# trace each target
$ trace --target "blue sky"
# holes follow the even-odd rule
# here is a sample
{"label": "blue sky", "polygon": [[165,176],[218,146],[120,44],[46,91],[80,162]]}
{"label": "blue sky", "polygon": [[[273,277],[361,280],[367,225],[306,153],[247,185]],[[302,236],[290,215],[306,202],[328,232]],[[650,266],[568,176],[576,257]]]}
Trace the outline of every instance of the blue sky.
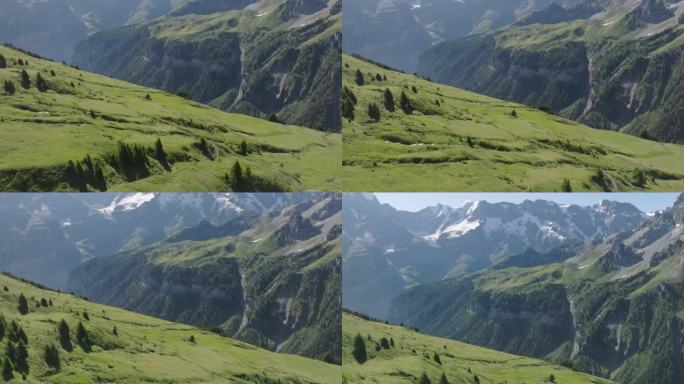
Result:
{"label": "blue sky", "polygon": [[432,206],[439,203],[456,207],[462,206],[466,201],[485,200],[491,202],[504,202],[519,203],[525,200],[534,200],[538,199],[554,201],[560,204],[575,204],[585,206],[590,206],[596,204],[602,200],[612,200],[631,203],[646,213],[662,210],[671,206],[680,194],[677,193],[374,193],[380,202],[389,204],[398,209],[408,211],[417,211],[428,206]]}

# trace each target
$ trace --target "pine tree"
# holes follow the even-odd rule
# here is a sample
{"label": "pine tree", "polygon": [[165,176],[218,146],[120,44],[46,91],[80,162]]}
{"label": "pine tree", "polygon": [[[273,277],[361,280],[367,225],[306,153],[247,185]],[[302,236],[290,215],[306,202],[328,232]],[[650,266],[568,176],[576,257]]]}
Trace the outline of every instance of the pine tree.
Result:
{"label": "pine tree", "polygon": [[243,140],[239,145],[238,151],[238,155],[239,154],[243,156],[247,156],[248,154],[248,149],[246,141]]}
{"label": "pine tree", "polygon": [[449,384],[449,383],[445,374],[446,373],[442,373],[439,383],[440,384]]}
{"label": "pine tree", "polygon": [[196,344],[196,340],[194,336],[195,335],[191,335],[189,339],[189,342],[193,344]]}
{"label": "pine tree", "polygon": [[392,337],[390,337],[390,345],[391,347],[395,347],[395,343]]}
{"label": "pine tree", "polygon": [[390,345],[389,341],[386,337],[382,337],[380,340],[380,346],[385,349],[389,349],[390,347]]}
{"label": "pine tree", "polygon": [[58,350],[54,344],[50,344],[45,346],[44,353],[44,359],[47,365],[57,371],[59,371],[61,367],[61,364]]}
{"label": "pine tree", "polygon": [[426,373],[424,371],[420,379],[419,383],[422,384],[431,384],[431,382]]}
{"label": "pine tree", "polygon": [[561,187],[561,191],[565,193],[569,193],[572,192],[572,187],[569,180],[568,179],[564,179]]}
{"label": "pine tree", "polygon": [[467,137],[466,141],[469,147],[472,148],[474,147],[474,143],[472,138],[471,137]]}
{"label": "pine tree", "polygon": [[106,180],[101,167],[98,163],[95,168],[95,172],[94,177],[95,187],[101,191],[106,191],[107,189]]}
{"label": "pine tree", "polygon": [[28,313],[29,309],[28,304],[26,298],[23,294],[23,293],[19,295],[18,309],[20,313],[20,314],[25,315]]}
{"label": "pine tree", "polygon": [[5,58],[1,53],[0,56],[0,69],[3,69],[7,67],[7,62]]}
{"label": "pine tree", "polygon": [[241,192],[245,187],[245,183],[243,170],[241,165],[239,161],[236,161],[233,165],[228,175],[226,176],[227,182],[232,191],[237,192]]}
{"label": "pine tree", "polygon": [[112,331],[113,335],[117,336],[117,337],[119,336],[118,329],[115,325]]}
{"label": "pine tree", "polygon": [[4,91],[9,95],[14,95],[16,91],[16,89],[13,82],[10,80],[6,80],[4,83]]}
{"label": "pine tree", "polygon": [[413,107],[410,100],[403,90],[400,97],[400,107],[405,114],[409,115],[413,113]]}
{"label": "pine tree", "polygon": [[386,88],[384,92],[384,105],[386,110],[390,112],[394,112],[395,110],[395,104],[393,95],[389,88]]}
{"label": "pine tree", "polygon": [[84,352],[92,352],[92,347],[91,342],[87,331],[82,322],[79,322],[76,333],[76,338],[79,345],[80,345]]}
{"label": "pine tree", "polygon": [[412,89],[413,93],[417,94],[418,92],[417,88],[415,87],[417,86],[412,86]]}
{"label": "pine tree", "polygon": [[11,363],[8,357],[6,355],[3,362],[2,376],[5,381],[7,381],[12,380],[14,376],[13,373],[13,368]]}
{"label": "pine tree", "polygon": [[40,300],[41,306],[46,307],[48,307],[48,303],[46,299],[45,298],[41,298],[41,302]]}
{"label": "pine tree", "polygon": [[158,137],[155,143],[154,156],[160,163],[160,164],[165,165],[167,164],[167,158],[161,141]]}
{"label": "pine tree", "polygon": [[436,363],[440,365],[442,364],[442,362],[440,356],[436,353],[435,352],[433,358]]}
{"label": "pine tree", "polygon": [[553,374],[550,374],[548,381],[551,383],[555,383],[556,382],[555,377]]}
{"label": "pine tree", "polygon": [[3,315],[1,313],[0,316],[0,342],[5,336],[7,325],[6,321]]}
{"label": "pine tree", "polygon": [[357,333],[354,339],[353,352],[353,356],[358,363],[361,364],[365,363],[367,360],[367,353],[364,339]]}
{"label": "pine tree", "polygon": [[64,319],[62,319],[59,324],[58,328],[60,345],[65,350],[69,352],[73,351],[73,346],[71,342],[70,335],[70,331],[68,326]]}
{"label": "pine tree", "polygon": [[349,88],[345,86],[342,94],[341,111],[342,116],[351,122],[354,118],[354,111],[357,100],[354,94]]}
{"label": "pine tree", "polygon": [[8,340],[5,347],[5,351],[4,356],[5,356],[14,364],[16,361],[16,348],[13,342],[9,340]]}
{"label": "pine tree", "polygon": [[21,83],[22,88],[26,89],[30,89],[31,85],[30,77],[29,77],[28,73],[24,70],[22,70],[21,75],[21,80],[20,85]]}
{"label": "pine tree", "polygon": [[41,92],[45,92],[49,89],[47,84],[40,73],[37,73],[36,78],[36,88]]}
{"label": "pine tree", "polygon": [[23,342],[19,342],[19,343],[16,349],[16,357],[15,370],[20,373],[24,374],[28,374],[29,370],[28,359],[28,352],[26,346]]}
{"label": "pine tree", "polygon": [[365,83],[364,76],[363,74],[358,68],[355,74],[355,81],[358,86],[363,86]]}
{"label": "pine tree", "polygon": [[515,111],[517,110],[513,110],[511,113],[511,115],[512,117],[517,118],[518,116],[517,112]]}
{"label": "pine tree", "polygon": [[477,374],[476,373],[473,377],[473,380],[474,384],[480,384],[480,380]]}
{"label": "pine tree", "polygon": [[368,105],[368,115],[371,120],[377,123],[380,119],[380,112],[379,108],[376,104],[372,103]]}
{"label": "pine tree", "polygon": [[87,311],[83,311],[83,318],[88,321],[90,321],[90,319],[89,315]]}
{"label": "pine tree", "polygon": [[632,181],[634,185],[641,188],[645,186],[646,182],[646,176],[644,172],[640,169],[635,169],[632,175]]}

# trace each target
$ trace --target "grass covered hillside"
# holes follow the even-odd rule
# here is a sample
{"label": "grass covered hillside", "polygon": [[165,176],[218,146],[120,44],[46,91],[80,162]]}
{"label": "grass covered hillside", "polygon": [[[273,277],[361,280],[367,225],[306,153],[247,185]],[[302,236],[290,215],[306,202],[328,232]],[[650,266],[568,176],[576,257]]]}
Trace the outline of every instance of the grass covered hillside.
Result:
{"label": "grass covered hillside", "polygon": [[684,188],[684,174],[680,165],[684,159],[684,146],[659,143],[616,132],[596,130],[532,107],[499,100],[431,82],[415,76],[394,71],[348,55],[343,55],[343,181],[347,191],[446,191],[450,190],[473,191],[672,191]]}
{"label": "grass covered hillside", "polygon": [[220,333],[273,351],[296,354],[337,364],[341,363],[340,349],[341,229],[341,195],[326,194],[313,201],[307,201],[267,215],[230,221],[223,225],[214,226],[206,222],[184,230],[164,241],[145,248],[92,259],[72,270],[68,288],[95,301],[170,320],[212,328]]}
{"label": "grass covered hillside", "polygon": [[229,114],[166,92],[145,88],[78,70],[68,66],[34,57],[5,46],[0,46],[0,125],[3,139],[0,143],[0,191],[95,191],[99,190],[210,191],[225,191],[336,190],[342,188],[336,175],[339,168],[340,135],[321,132],[301,127],[278,124],[243,115]]}
{"label": "grass covered hillside", "polygon": [[112,30],[94,34],[76,46],[73,63],[92,71],[154,88],[185,92],[197,100],[225,111],[278,119],[287,123],[328,131],[340,132],[339,106],[341,46],[341,0],[244,0],[236,1],[198,0],[176,8],[168,14],[145,23],[135,24]]}
{"label": "grass covered hillside", "polygon": [[[189,326],[168,322],[110,307],[94,304],[76,297],[46,290],[0,274],[0,335],[4,352],[14,347],[14,357],[6,352],[2,354],[2,382],[31,383],[94,383],[98,382],[135,383],[274,383],[278,382],[297,383],[338,383],[340,373],[337,367],[317,361],[290,355],[277,354]],[[26,307],[21,309],[20,298],[22,294],[26,301]],[[59,326],[63,319],[67,327]]]}
{"label": "grass covered hillside", "polygon": [[[549,383],[608,384],[609,381],[591,376],[540,360],[516,356],[450,340],[428,336],[401,326],[390,325],[364,319],[345,312],[343,316],[343,383],[415,383],[426,384],[469,383],[496,384],[500,383],[519,384]],[[355,347],[362,344],[365,348]],[[360,352],[365,349],[365,354]]]}
{"label": "grass covered hillside", "polygon": [[684,143],[684,132],[682,128],[684,64],[681,53],[684,47],[684,2],[672,0],[587,0],[574,7],[564,8],[557,4],[533,13],[511,25],[493,32],[440,43],[423,53],[419,60],[418,73],[444,83],[502,99],[546,106],[561,115],[592,127],[619,131],[664,142]]}

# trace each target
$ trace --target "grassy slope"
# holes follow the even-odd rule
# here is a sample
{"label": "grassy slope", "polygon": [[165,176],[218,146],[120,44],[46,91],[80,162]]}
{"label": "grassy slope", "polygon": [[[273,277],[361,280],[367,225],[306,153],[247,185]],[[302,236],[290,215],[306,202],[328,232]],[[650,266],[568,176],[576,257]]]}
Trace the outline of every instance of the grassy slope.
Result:
{"label": "grassy slope", "polygon": [[[60,64],[32,58],[9,48],[0,46],[0,52],[10,63],[7,69],[0,69],[0,82],[12,80],[18,91],[11,97],[0,91],[0,126],[4,135],[0,145],[0,189],[46,189],[35,184],[29,172],[41,171],[57,179],[68,161],[79,161],[89,154],[104,166],[104,159],[116,153],[117,141],[151,147],[160,137],[167,152],[178,158],[187,157],[189,161],[174,163],[169,173],[151,158],[152,177],[127,184],[111,165],[104,168],[109,190],[200,191],[219,191],[228,189],[222,178],[236,160],[251,166],[254,173],[277,180],[291,190],[337,190],[342,187],[336,175],[339,168],[340,135],[324,133],[300,127],[280,125],[242,115],[228,114],[164,92],[145,88],[74,69]],[[219,156],[212,161],[193,146],[203,137]],[[50,88],[58,91],[38,92],[34,86],[37,71],[45,78]],[[25,91],[19,84],[21,69],[26,69],[34,83],[31,89]],[[236,154],[237,145],[244,139],[255,151],[247,157]],[[51,190],[67,189],[66,185],[47,179]],[[15,59],[29,60],[29,66],[13,65]],[[90,114],[91,109],[98,116],[93,119]],[[51,76],[49,70],[55,70],[56,76]],[[188,120],[198,128],[189,127]],[[152,100],[144,100],[148,93]]]}
{"label": "grassy slope", "polygon": [[[554,375],[557,383],[595,383],[606,384],[611,382],[539,360],[516,356],[450,340],[427,336],[403,327],[365,320],[351,314],[343,313],[343,380],[348,383],[414,383],[425,371],[433,383],[438,383],[442,373],[446,374],[447,380],[451,383],[471,383],[476,373],[482,384],[501,383],[517,384],[547,383],[550,375]],[[360,366],[352,356],[352,339],[358,333],[364,337],[370,360]],[[375,351],[374,343],[382,337],[393,338],[397,346],[388,350]],[[433,359],[434,352],[439,354],[442,364],[437,364]],[[373,342],[367,340],[368,335],[372,336]],[[430,358],[424,357],[425,352]]]}
{"label": "grassy slope", "polygon": [[[335,366],[296,356],[273,353],[192,327],[160,320],[118,309],[91,303],[72,296],[40,289],[0,274],[0,286],[7,286],[9,291],[0,290],[0,311],[8,321],[16,320],[27,333],[30,371],[27,381],[19,379],[13,381],[32,383],[91,383],[95,382],[144,383],[162,382],[167,383],[265,383],[265,377],[286,382],[301,383],[335,383],[339,381],[339,369]],[[58,346],[57,325],[61,319],[65,319],[74,333],[79,320],[83,322],[95,346],[92,353],[85,353],[74,343],[74,351],[69,353],[60,348],[62,370],[58,373],[51,372],[42,359],[44,346],[50,342]],[[31,308],[29,314],[23,316],[18,313],[16,306],[20,292],[27,296]],[[52,299],[54,307],[36,308],[33,300]],[[77,314],[88,311],[90,321],[86,321]],[[187,341],[192,334],[198,340],[195,345]],[[112,330],[116,325],[120,336],[113,336]],[[102,345],[108,346],[104,351]]]}
{"label": "grassy slope", "polygon": [[[353,121],[343,120],[343,182],[347,191],[452,191],[555,191],[560,189],[563,179],[569,179],[574,191],[596,191],[602,188],[589,179],[601,168],[611,179],[610,183],[615,190],[635,190],[672,191],[684,188],[684,176],[679,165],[684,159],[684,146],[658,143],[615,132],[597,130],[515,103],[502,101],[427,81],[414,76],[388,70],[344,54],[343,84],[352,90],[358,100]],[[651,175],[644,189],[632,185],[631,175],[638,167]],[[399,94],[405,91],[416,110],[413,115],[406,115],[398,108]],[[397,111],[390,114],[383,106],[383,91],[387,87],[394,95]],[[366,111],[370,102],[379,105],[382,117],[379,123],[370,122]],[[359,87],[354,81],[357,68],[364,72],[366,85]],[[387,81],[370,81],[370,74],[387,75]],[[566,142],[575,148],[571,151],[561,149]],[[472,137],[474,148],[467,146],[466,137]],[[418,93],[412,93],[411,86],[416,86]],[[518,115],[517,119],[510,114],[514,109]]]}

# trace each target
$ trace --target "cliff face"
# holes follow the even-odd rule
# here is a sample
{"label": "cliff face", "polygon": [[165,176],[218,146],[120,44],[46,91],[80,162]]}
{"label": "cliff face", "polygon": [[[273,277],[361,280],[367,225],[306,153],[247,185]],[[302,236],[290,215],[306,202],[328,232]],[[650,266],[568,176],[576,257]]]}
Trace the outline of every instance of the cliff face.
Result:
{"label": "cliff face", "polygon": [[496,97],[549,108],[553,112],[596,128],[618,130],[667,142],[683,142],[684,135],[680,122],[683,95],[680,87],[672,86],[682,81],[682,54],[680,18],[684,11],[680,5],[648,0],[635,5],[596,1],[572,8],[564,8],[557,5],[535,13],[506,28],[484,35],[443,42],[428,50],[420,56],[418,72],[437,81]]}
{"label": "cliff face", "polygon": [[495,268],[438,283],[416,287],[392,301],[390,320],[414,326],[431,334],[443,336],[513,353],[564,361],[576,369],[628,384],[651,382],[662,384],[675,384],[684,370],[684,356],[682,352],[684,321],[679,315],[684,307],[684,233],[681,228],[682,198],[672,208],[658,214],[633,230],[607,237],[560,259],[540,258],[536,265]]}
{"label": "cliff face", "polygon": [[340,362],[340,352],[334,348],[339,342],[341,264],[339,239],[340,235],[341,205],[339,195],[324,195],[314,201],[286,207],[266,215],[238,219],[219,227],[205,222],[166,241],[150,247],[106,257],[99,257],[85,263],[71,272],[69,288],[93,300],[166,319],[212,328],[221,333],[271,350],[302,355],[332,362]]}
{"label": "cliff face", "polygon": [[193,2],[159,19],[93,35],[76,47],[73,62],[84,68],[143,85],[187,94],[194,99],[228,111],[264,117],[275,115],[287,123],[331,131],[340,131],[337,102],[341,81],[338,67],[341,60],[341,38],[339,28],[339,0],[324,2],[271,1],[256,4],[252,1],[219,3]]}

